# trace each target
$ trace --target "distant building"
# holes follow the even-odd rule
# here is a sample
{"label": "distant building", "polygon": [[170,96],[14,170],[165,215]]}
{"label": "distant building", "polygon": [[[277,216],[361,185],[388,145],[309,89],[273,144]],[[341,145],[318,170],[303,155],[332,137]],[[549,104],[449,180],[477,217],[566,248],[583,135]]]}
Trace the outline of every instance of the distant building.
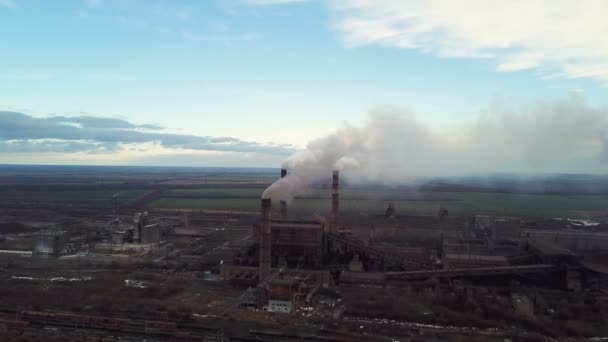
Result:
{"label": "distant building", "polygon": [[57,257],[68,254],[68,245],[69,239],[67,231],[55,231],[47,230],[45,231],[41,231],[33,235],[32,251],[32,255],[36,257]]}
{"label": "distant building", "polygon": [[150,223],[149,215],[146,211],[142,213],[136,213],[133,220],[132,239],[133,243],[150,244],[157,244],[161,242],[162,236],[162,228],[160,224],[156,223]]}
{"label": "distant building", "polygon": [[161,242],[161,227],[159,223],[152,224],[146,225],[141,228],[140,235],[140,240],[142,244],[156,244]]}
{"label": "distant building", "polygon": [[126,242],[128,242],[128,237],[129,235],[127,231],[113,231],[111,234],[111,239],[112,243],[117,244],[122,244]]}
{"label": "distant building", "polygon": [[356,272],[362,272],[363,270],[363,265],[361,261],[360,262],[359,254],[355,253],[353,256],[352,260],[349,263],[349,268],[348,266],[349,271]]}
{"label": "distant building", "polygon": [[148,215],[147,211],[142,213],[137,213],[134,215],[133,224],[133,242],[137,243],[141,242],[142,228],[148,224]]}
{"label": "distant building", "polygon": [[527,229],[522,232],[522,236],[528,241],[549,241],[556,245],[569,250],[574,251],[596,252],[608,250],[608,233],[600,232],[592,232],[572,229],[566,230],[532,229]]}
{"label": "distant building", "polygon": [[504,255],[473,254],[465,254],[445,253],[442,261],[445,268],[465,268],[486,267],[509,266],[509,258]]}
{"label": "distant building", "polygon": [[295,297],[297,290],[297,284],[294,278],[290,277],[282,277],[273,280],[269,286],[267,311],[282,313],[291,313],[295,308]]}
{"label": "distant building", "polygon": [[323,234],[325,227],[324,222],[317,220],[272,219],[271,230],[271,255],[272,264],[276,265],[282,257],[289,267],[293,268],[297,267],[310,268],[316,268],[320,266],[322,262]]}
{"label": "distant building", "polygon": [[492,239],[487,237],[484,239],[445,239],[442,244],[442,250],[443,252],[442,261],[444,268],[469,268],[499,266],[506,266],[528,261],[529,256],[518,243],[507,241],[502,241],[496,242]]}

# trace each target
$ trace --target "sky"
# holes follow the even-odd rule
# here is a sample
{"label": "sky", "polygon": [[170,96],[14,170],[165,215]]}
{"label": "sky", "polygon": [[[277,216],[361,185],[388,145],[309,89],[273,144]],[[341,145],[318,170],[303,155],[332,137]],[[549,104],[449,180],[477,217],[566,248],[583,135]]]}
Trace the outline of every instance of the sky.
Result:
{"label": "sky", "polygon": [[[76,0],[55,1],[33,0],[0,0],[0,163],[222,166],[277,166],[289,156],[308,147],[309,143],[347,126],[368,127],[378,112],[415,117],[415,123],[433,132],[433,139],[447,139],[479,127],[497,112],[521,119],[550,108],[578,108],[571,103],[576,102],[599,123],[587,126],[594,138],[577,143],[580,150],[603,146],[608,138],[606,126],[608,79],[607,1],[526,0],[503,1],[311,0]],[[555,171],[607,172],[603,147],[578,168],[555,166],[567,163],[548,163]],[[529,171],[519,162],[503,163],[495,171]],[[542,120],[535,120],[539,131],[546,131]],[[494,131],[514,127],[495,124]],[[543,114],[539,116],[559,120],[560,116]],[[470,133],[460,139],[471,140]]]}

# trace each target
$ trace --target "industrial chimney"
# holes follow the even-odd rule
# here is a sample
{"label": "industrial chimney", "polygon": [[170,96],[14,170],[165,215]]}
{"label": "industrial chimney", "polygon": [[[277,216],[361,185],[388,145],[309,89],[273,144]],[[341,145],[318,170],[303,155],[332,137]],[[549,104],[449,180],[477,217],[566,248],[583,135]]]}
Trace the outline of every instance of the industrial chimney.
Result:
{"label": "industrial chimney", "polygon": [[[287,201],[285,200],[280,200],[280,218],[283,219],[287,219],[287,212],[288,210],[287,205]],[[281,169],[281,178],[284,178],[287,174],[287,170],[285,169]]]}
{"label": "industrial chimney", "polygon": [[269,276],[271,268],[271,198],[261,198],[261,211],[262,219],[260,227],[260,234],[259,269],[259,282],[262,282]]}
{"label": "industrial chimney", "polygon": [[333,171],[332,184],[332,206],[331,219],[331,223],[330,227],[332,232],[337,232],[338,228],[339,220],[339,171]]}

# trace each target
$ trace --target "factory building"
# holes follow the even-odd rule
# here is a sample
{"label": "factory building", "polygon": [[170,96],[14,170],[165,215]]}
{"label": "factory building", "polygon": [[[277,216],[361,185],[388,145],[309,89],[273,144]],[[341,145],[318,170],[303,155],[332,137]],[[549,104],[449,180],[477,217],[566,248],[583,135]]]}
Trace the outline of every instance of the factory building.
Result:
{"label": "factory building", "polygon": [[111,242],[114,244],[122,244],[128,241],[128,237],[129,235],[127,231],[122,231],[116,230],[111,233]]}
{"label": "factory building", "polygon": [[322,261],[323,232],[324,226],[323,222],[314,220],[282,220],[271,220],[271,230],[270,239],[272,247],[271,254],[271,264],[277,266],[285,266],[281,264],[294,268],[298,267],[315,268],[319,267]]}
{"label": "factory building", "polygon": [[32,250],[32,255],[36,257],[57,257],[68,254],[68,246],[69,238],[66,231],[58,231],[44,230],[46,231],[41,231],[33,235]]}
{"label": "factory building", "polygon": [[143,212],[141,213],[135,213],[133,220],[133,227],[126,232],[116,231],[113,235],[113,242],[118,243],[121,241],[127,241],[132,240],[133,243],[150,244],[157,244],[161,242],[162,238],[162,226],[158,223],[151,223],[147,212]]}
{"label": "factory building", "polygon": [[148,224],[148,215],[147,211],[142,213],[137,213],[134,215],[133,224],[133,243],[137,243],[141,242],[142,228]]}
{"label": "factory building", "polygon": [[591,232],[571,229],[553,230],[545,230],[529,229],[522,232],[523,238],[527,241],[549,241],[554,244],[563,248],[573,251],[582,251],[586,252],[599,251],[604,251],[608,250],[608,233],[602,232]]}
{"label": "factory building", "polygon": [[161,227],[159,223],[152,224],[146,225],[141,228],[140,235],[140,242],[143,244],[157,244],[161,242]]}
{"label": "factory building", "polygon": [[[339,171],[334,171],[332,175],[332,203],[331,222],[327,228],[323,220],[296,220],[287,218],[287,205],[286,201],[280,201],[280,219],[272,219],[271,214],[272,203],[270,198],[262,199],[261,204],[262,219],[256,226],[256,234],[260,242],[260,279],[264,279],[268,274],[270,267],[274,266],[278,267],[285,266],[292,268],[305,268],[314,269],[320,267],[323,261],[324,249],[327,245],[324,239],[324,233],[337,231],[339,222]],[[287,170],[281,169],[281,178],[287,177]]]}
{"label": "factory building", "polygon": [[297,291],[297,282],[293,277],[282,276],[270,282],[268,294],[268,303],[266,310],[271,312],[284,313],[290,314],[295,308],[295,298]]}
{"label": "factory building", "polygon": [[[259,241],[260,279],[267,277],[271,267],[277,267],[286,266],[290,268],[303,268],[314,269],[320,267],[323,261],[324,235],[326,228],[324,221],[320,220],[308,220],[286,219],[285,215],[287,211],[285,202],[281,201],[281,219],[271,219],[271,199],[262,199],[261,204],[262,219],[255,226],[255,232]],[[337,219],[337,213],[334,217],[336,223]]]}

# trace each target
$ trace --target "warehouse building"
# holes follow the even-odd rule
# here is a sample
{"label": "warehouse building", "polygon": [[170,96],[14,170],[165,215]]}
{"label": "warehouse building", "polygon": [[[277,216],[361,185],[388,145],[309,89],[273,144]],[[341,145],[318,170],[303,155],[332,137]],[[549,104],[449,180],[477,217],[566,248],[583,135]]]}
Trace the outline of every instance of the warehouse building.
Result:
{"label": "warehouse building", "polygon": [[32,255],[36,257],[57,257],[68,254],[68,246],[69,238],[66,231],[59,231],[45,230],[34,234],[32,245]]}

